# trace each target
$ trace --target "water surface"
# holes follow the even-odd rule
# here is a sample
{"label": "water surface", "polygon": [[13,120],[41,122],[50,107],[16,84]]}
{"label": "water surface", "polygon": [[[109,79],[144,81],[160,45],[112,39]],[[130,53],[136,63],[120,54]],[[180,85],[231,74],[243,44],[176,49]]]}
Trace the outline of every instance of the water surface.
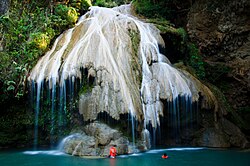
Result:
{"label": "water surface", "polygon": [[[1,166],[67,166],[79,166],[77,165],[86,166],[162,166],[166,165],[171,166],[190,166],[188,165],[197,166],[250,166],[250,151],[236,150],[210,149],[204,148],[170,148],[166,149],[157,149],[148,151],[148,152],[129,155],[121,155],[114,159],[103,158],[95,159],[89,159],[71,156],[55,150],[27,151],[4,151],[0,152],[0,160]],[[168,159],[161,159],[161,155],[166,152],[169,157]]]}

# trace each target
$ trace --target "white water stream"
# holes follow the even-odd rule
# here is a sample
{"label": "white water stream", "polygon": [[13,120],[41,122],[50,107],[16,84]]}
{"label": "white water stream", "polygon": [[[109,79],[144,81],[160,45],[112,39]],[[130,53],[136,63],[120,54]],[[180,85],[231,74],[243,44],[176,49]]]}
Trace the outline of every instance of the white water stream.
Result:
{"label": "white water stream", "polygon": [[[158,30],[151,24],[146,23],[131,15],[130,5],[124,5],[112,9],[93,6],[85,15],[81,17],[75,27],[66,31],[60,36],[56,40],[51,50],[46,53],[39,61],[32,71],[29,78],[31,83],[36,85],[36,94],[37,105],[36,112],[35,145],[37,142],[39,107],[43,84],[48,84],[52,98],[51,112],[53,120],[55,117],[55,108],[54,101],[58,92],[60,97],[59,110],[59,127],[63,122],[62,114],[65,114],[66,102],[67,94],[71,93],[67,89],[73,89],[76,82],[84,77],[95,78],[93,87],[88,95],[84,94],[80,94],[79,109],[85,120],[92,120],[96,118],[98,113],[106,111],[112,118],[119,119],[120,114],[128,113],[136,119],[144,122],[144,129],[149,122],[154,128],[160,125],[159,117],[163,115],[163,104],[161,100],[168,101],[172,103],[171,107],[175,114],[177,119],[173,123],[178,123],[179,105],[178,96],[184,97],[188,106],[192,101],[192,95],[197,96],[195,88],[191,81],[180,71],[172,66],[166,57],[159,52],[159,45],[165,46]],[[86,69],[88,74],[87,76],[82,73],[82,69]],[[134,134],[134,120],[132,120],[133,132]],[[55,88],[59,86],[59,93]],[[67,87],[67,81],[71,87]]]}

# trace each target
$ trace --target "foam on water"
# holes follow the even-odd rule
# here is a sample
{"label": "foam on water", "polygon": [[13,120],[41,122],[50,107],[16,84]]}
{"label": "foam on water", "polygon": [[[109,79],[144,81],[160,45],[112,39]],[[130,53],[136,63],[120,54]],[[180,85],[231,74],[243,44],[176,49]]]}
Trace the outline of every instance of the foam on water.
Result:
{"label": "foam on water", "polygon": [[206,148],[203,147],[184,147],[180,148],[174,148],[160,149],[150,150],[147,152],[145,153],[157,153],[165,151],[186,151],[201,150]]}
{"label": "foam on water", "polygon": [[171,148],[166,150],[173,151],[186,151],[197,150],[201,150],[206,148],[202,147],[194,148],[190,147],[187,147],[183,148]]}
{"label": "foam on water", "polygon": [[143,154],[141,153],[134,153],[130,155],[128,156],[141,156]]}
{"label": "foam on water", "polygon": [[23,154],[32,155],[44,154],[47,155],[53,155],[57,156],[62,155],[66,155],[66,154],[58,150],[51,150],[47,151],[24,151]]}
{"label": "foam on water", "polygon": [[118,155],[120,156],[116,156],[119,158],[128,158],[128,155]]}

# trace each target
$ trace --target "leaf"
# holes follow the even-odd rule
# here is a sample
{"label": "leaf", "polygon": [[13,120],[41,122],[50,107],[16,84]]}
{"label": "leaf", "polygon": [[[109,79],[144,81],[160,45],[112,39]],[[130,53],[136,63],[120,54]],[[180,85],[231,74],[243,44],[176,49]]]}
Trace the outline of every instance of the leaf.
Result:
{"label": "leaf", "polygon": [[15,89],[16,88],[12,85],[10,85],[7,89],[7,91],[11,91]]}
{"label": "leaf", "polygon": [[21,66],[17,67],[16,66],[15,70],[20,71],[21,71]]}
{"label": "leaf", "polygon": [[15,97],[19,98],[23,96],[23,93],[17,93]]}
{"label": "leaf", "polygon": [[22,71],[23,72],[27,72],[27,69],[26,68],[22,68],[21,72]]}
{"label": "leaf", "polygon": [[15,85],[17,83],[13,81],[7,81],[7,84],[8,86],[12,84]]}

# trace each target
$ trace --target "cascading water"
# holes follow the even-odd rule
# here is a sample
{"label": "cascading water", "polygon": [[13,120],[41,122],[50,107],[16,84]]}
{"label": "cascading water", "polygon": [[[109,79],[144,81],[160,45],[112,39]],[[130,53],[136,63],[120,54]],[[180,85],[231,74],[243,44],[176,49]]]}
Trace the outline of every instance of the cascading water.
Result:
{"label": "cascading water", "polygon": [[[131,119],[133,143],[135,139],[135,120],[139,121],[143,121],[145,132],[150,123],[154,129],[160,126],[160,116],[163,116],[163,100],[168,103],[171,114],[170,121],[176,126],[178,131],[180,116],[180,108],[189,111],[192,101],[198,100],[198,92],[195,86],[189,78],[179,70],[173,67],[165,56],[159,52],[159,45],[165,47],[159,31],[152,25],[141,21],[131,15],[130,9],[130,5],[124,5],[113,9],[98,7],[91,7],[90,11],[80,18],[75,27],[64,32],[61,36],[57,38],[51,50],[43,56],[32,71],[29,78],[31,83],[36,85],[36,111],[35,144],[37,144],[38,130],[38,124],[40,100],[43,86],[49,87],[51,95],[51,112],[52,128],[51,133],[56,134],[54,130],[56,118],[55,108],[59,107],[57,120],[59,128],[65,124],[64,119],[67,113],[67,102],[72,101],[76,91],[79,95],[79,111],[83,116],[84,120],[95,120],[99,114],[105,112],[114,119],[119,120],[121,114],[131,114]],[[89,81],[88,86],[85,79],[94,81]],[[178,99],[183,98],[184,102]],[[55,102],[56,99],[60,101]]]}

